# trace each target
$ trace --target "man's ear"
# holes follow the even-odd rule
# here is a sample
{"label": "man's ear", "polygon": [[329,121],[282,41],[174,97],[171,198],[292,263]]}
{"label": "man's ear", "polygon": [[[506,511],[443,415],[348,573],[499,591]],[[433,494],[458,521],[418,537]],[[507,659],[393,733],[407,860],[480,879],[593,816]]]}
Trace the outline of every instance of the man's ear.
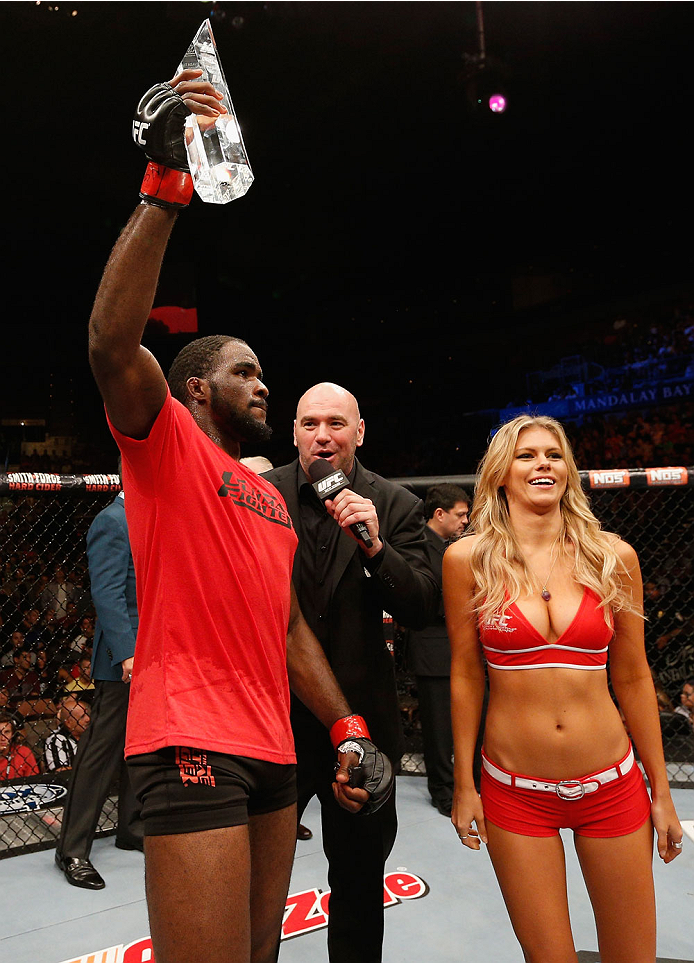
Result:
{"label": "man's ear", "polygon": [[205,404],[209,399],[209,383],[206,379],[202,379],[194,375],[186,381],[186,388],[190,398],[198,404]]}
{"label": "man's ear", "polygon": [[357,435],[356,446],[360,448],[363,444],[365,432],[365,423],[363,417],[359,422],[357,430]]}

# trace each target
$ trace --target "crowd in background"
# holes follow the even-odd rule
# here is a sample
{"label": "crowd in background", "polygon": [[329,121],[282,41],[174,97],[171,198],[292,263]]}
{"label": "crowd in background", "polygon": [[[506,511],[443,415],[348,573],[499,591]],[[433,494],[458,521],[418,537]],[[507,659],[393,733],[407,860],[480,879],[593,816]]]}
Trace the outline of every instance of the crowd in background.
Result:
{"label": "crowd in background", "polygon": [[54,448],[40,451],[29,444],[23,452],[17,467],[20,472],[34,472],[64,474],[76,474],[93,472],[95,463],[93,454],[85,445],[79,446],[79,450],[70,450],[63,448]]}
{"label": "crowd in background", "polygon": [[691,466],[694,462],[694,403],[686,402],[675,405],[662,406],[648,410],[629,411],[619,414],[586,416],[580,426],[568,424],[567,429],[573,445],[578,466],[583,469],[636,468],[671,466]]}
{"label": "crowd in background", "polygon": [[582,334],[571,340],[571,357],[562,357],[560,347],[546,370],[530,372],[526,378],[533,386],[533,397],[525,399],[529,404],[586,395],[628,391],[646,384],[678,378],[694,379],[694,307],[678,307],[669,310],[663,318],[619,318],[586,325]]}
{"label": "crowd in background", "polygon": [[[571,357],[562,359],[558,352],[546,370],[535,372],[528,378],[536,384],[533,396],[515,400],[530,406],[553,400],[629,391],[650,385],[662,384],[672,380],[694,383],[694,306],[678,307],[669,310],[664,318],[620,318],[587,326],[582,338],[573,341]],[[694,457],[694,404],[687,400],[686,394],[677,403],[656,405],[609,414],[605,413],[583,415],[566,424],[581,469],[632,468],[692,465]],[[558,376],[562,360],[566,362],[564,376]],[[586,379],[580,383],[576,374],[579,368]]]}
{"label": "crowd in background", "polygon": [[56,512],[45,512],[37,499],[26,495],[14,503],[5,498],[0,506],[0,527],[4,561],[0,576],[0,739],[0,780],[47,771],[69,770],[80,737],[89,723],[89,709],[94,687],[91,678],[91,652],[95,617],[90,598],[83,544],[75,536],[82,526],[70,527],[71,547],[75,562],[72,566],[51,559],[57,549],[65,550],[57,540],[66,523],[56,518]]}
{"label": "crowd in background", "polygon": [[[16,747],[25,744],[32,758],[15,759],[25,773],[69,768],[72,752],[89,719],[91,642],[94,634],[94,615],[89,590],[83,540],[92,516],[78,498],[67,511],[33,495],[0,499],[0,541],[3,562],[0,571],[0,781],[23,773],[13,770],[2,747],[7,741]],[[648,513],[633,493],[624,493],[612,506],[604,506],[603,524],[634,542],[645,561],[646,642],[663,713],[684,716],[681,706],[694,673],[694,609],[689,588],[694,580],[694,544],[691,519],[686,511],[679,526],[653,532]],[[694,463],[694,401],[610,414],[593,414],[567,425],[580,469],[688,466]],[[632,387],[647,377],[694,375],[694,308],[678,308],[661,321],[619,318],[587,331],[581,354],[609,374],[619,372],[621,384],[603,382],[601,390]],[[463,453],[455,444],[443,453],[438,439],[424,432],[409,440],[405,450],[395,445],[378,453],[378,470],[387,477],[469,473],[475,466],[460,463]],[[74,457],[66,450],[24,453],[20,470],[67,473],[95,470],[83,445],[78,445]],[[398,413],[385,411],[381,418],[392,421],[393,437],[398,437]],[[648,503],[654,505],[660,493],[653,493]]]}

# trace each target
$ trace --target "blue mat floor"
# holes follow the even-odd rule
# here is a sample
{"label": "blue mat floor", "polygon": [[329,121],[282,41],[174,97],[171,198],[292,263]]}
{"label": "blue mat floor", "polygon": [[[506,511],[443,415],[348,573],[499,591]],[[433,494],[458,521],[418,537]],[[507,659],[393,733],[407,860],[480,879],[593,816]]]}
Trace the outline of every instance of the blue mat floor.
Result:
{"label": "blue mat floor", "polygon": [[[403,899],[387,907],[384,963],[497,963],[522,963],[522,955],[512,932],[487,853],[462,850],[450,823],[430,805],[424,778],[402,776],[398,778],[399,835],[387,867],[395,894],[418,897]],[[91,963],[121,963],[122,953],[103,954],[96,952],[148,937],[142,854],[117,850],[112,839],[100,839],[93,845],[92,860],[108,884],[103,891],[93,893],[69,886],[54,866],[52,850],[0,861],[0,891],[4,894],[0,930],[0,959],[5,963],[64,963],[82,960]],[[658,957],[662,960],[694,961],[694,790],[674,790],[679,816],[689,822],[683,855],[668,867],[654,859],[659,917]],[[566,839],[570,905],[576,944],[583,961],[594,960],[597,946],[591,910],[569,832]],[[319,812],[314,800],[302,820],[315,832],[312,841],[298,842],[290,895],[313,889],[327,890],[326,865],[320,844]],[[326,929],[319,929],[283,941],[279,963],[326,963]],[[422,896],[410,873],[424,880],[429,890]],[[137,963],[147,963],[147,951],[137,955]]]}

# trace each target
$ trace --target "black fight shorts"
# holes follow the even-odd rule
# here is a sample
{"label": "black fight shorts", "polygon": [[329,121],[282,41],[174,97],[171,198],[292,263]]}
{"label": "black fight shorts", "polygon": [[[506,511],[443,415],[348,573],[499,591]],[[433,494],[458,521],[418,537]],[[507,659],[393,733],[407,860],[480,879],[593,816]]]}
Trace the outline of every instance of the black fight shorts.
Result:
{"label": "black fight shorts", "polygon": [[135,794],[140,804],[145,836],[191,833],[246,824],[250,816],[278,811],[296,803],[296,765],[283,765],[255,759],[184,747],[167,747],[154,753],[130,756],[127,760],[128,770]]}

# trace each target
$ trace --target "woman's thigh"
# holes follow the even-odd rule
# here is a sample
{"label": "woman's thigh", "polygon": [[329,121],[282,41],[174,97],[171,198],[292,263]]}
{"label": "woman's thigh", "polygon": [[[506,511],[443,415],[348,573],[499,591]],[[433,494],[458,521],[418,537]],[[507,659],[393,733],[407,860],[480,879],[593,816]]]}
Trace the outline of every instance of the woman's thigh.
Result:
{"label": "woman's thigh", "polygon": [[592,904],[597,926],[601,963],[653,963],[655,956],[656,931],[654,886],[652,869],[653,847],[653,828],[649,818],[639,830],[628,835],[609,838],[597,838],[575,835],[576,848]]}
{"label": "woman's thigh", "polygon": [[577,959],[570,926],[566,881],[566,870],[563,844],[559,835],[541,837],[525,836],[503,830],[487,821],[489,853],[515,933],[522,947],[527,963],[574,963]]}

